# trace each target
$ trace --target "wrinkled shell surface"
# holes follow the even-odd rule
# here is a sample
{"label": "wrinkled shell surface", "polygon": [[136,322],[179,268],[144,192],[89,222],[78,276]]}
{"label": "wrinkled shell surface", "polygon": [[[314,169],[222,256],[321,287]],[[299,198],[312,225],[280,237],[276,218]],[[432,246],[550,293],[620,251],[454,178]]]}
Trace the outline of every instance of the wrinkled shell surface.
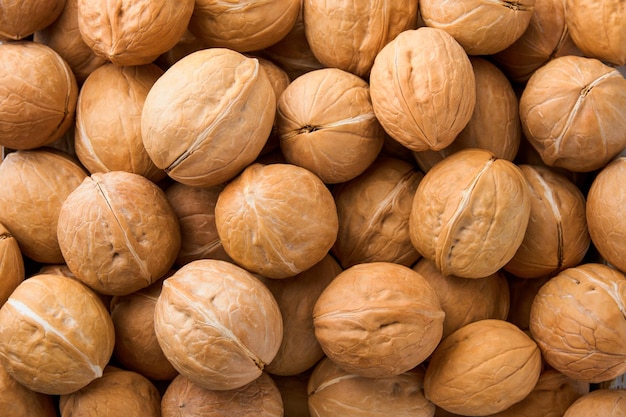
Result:
{"label": "wrinkled shell surface", "polygon": [[10,295],[25,278],[25,267],[20,248],[18,242],[2,224],[0,224],[0,307],[5,303]]}
{"label": "wrinkled shell surface", "polygon": [[530,319],[530,330],[541,350],[544,358],[547,363],[569,377],[586,382],[603,382],[616,377],[626,372],[626,320],[624,320],[624,304],[626,300],[626,277],[621,273],[601,264],[583,264],[576,267],[565,270],[542,286],[532,304]]}
{"label": "wrinkled shell surface", "polygon": [[145,99],[151,87],[164,72],[154,64],[138,66],[124,67],[108,64],[97,68],[86,80],[80,90],[76,111],[75,150],[77,156],[90,173],[116,171],[125,171],[142,175],[155,182],[165,177],[165,173],[157,168],[148,155],[143,145],[141,131],[141,115]]}
{"label": "wrinkled shell surface", "polygon": [[0,165],[0,220],[18,242],[24,255],[38,262],[47,263],[64,263],[56,232],[59,214],[63,203],[73,190],[78,187],[87,175],[78,163],[59,152],[41,149],[35,150],[11,152],[4,159]]}
{"label": "wrinkled shell surface", "polygon": [[273,360],[266,366],[266,371],[274,375],[295,375],[303,372],[314,366],[325,355],[315,337],[313,322],[313,310],[315,303],[322,292],[327,286],[342,270],[339,264],[328,254],[322,260],[312,267],[294,277],[281,280],[262,278],[262,282],[269,288],[278,303],[283,318],[283,339],[279,350]]}
{"label": "wrinkled shell surface", "polygon": [[0,367],[0,392],[2,392],[2,396],[0,396],[0,408],[6,417],[57,417],[56,409],[53,397],[48,395],[32,391],[20,384],[7,373],[1,365]]}
{"label": "wrinkled shell surface", "polygon": [[208,390],[200,387],[181,375],[177,376],[168,387],[163,396],[161,412],[163,417],[225,417],[229,416],[246,417],[282,417],[284,411],[280,392],[271,378],[267,373],[262,373],[257,379],[242,387],[230,390]]}
{"label": "wrinkled shell surface", "polygon": [[626,120],[623,116],[626,112],[626,80],[617,69],[610,67],[595,59],[575,56],[564,56],[554,59],[536,71],[530,79],[520,98],[520,114],[524,135],[538,152],[546,165],[563,168],[576,172],[589,172],[603,167],[626,147]]}
{"label": "wrinkled shell surface", "polygon": [[174,262],[180,248],[180,231],[177,219],[162,190],[143,176],[121,171],[112,171],[107,173],[97,173],[86,178],[67,198],[61,207],[57,229],[60,248],[67,265],[77,278],[98,292],[111,295],[126,295],[148,286],[166,274]]}
{"label": "wrinkled shell surface", "polygon": [[52,49],[44,45],[28,41],[0,43],[0,96],[4,98],[0,104],[0,145],[14,149],[31,149],[50,144],[61,137],[73,124],[78,92],[76,80],[68,64]]}
{"label": "wrinkled shell surface", "polygon": [[621,213],[626,202],[626,196],[623,192],[623,182],[626,178],[626,158],[620,157],[605,168],[596,176],[588,192],[587,199],[586,213],[589,232],[594,245],[603,257],[610,263],[622,271],[626,271],[626,244],[624,238],[626,234],[626,221]]}
{"label": "wrinkled shell surface", "polygon": [[328,67],[338,68],[366,78],[369,74],[375,58],[382,48],[404,30],[416,29],[418,0],[403,0],[390,2],[342,0],[327,1],[305,0],[303,4],[303,16],[306,37],[313,53],[321,63]]}
{"label": "wrinkled shell surface", "polygon": [[36,275],[22,282],[0,310],[0,361],[10,375],[23,385],[32,390],[53,395],[70,393],[82,388],[102,375],[103,369],[110,359],[114,345],[114,328],[108,312],[96,294],[80,283],[68,277],[52,275]]}
{"label": "wrinkled shell surface", "polygon": [[282,39],[291,29],[297,20],[301,5],[301,0],[243,0],[239,1],[197,0],[194,7],[194,11],[189,24],[189,30],[209,47],[222,47],[231,49],[241,52],[248,52],[262,49],[270,46]]}
{"label": "wrinkled shell surface", "polygon": [[580,398],[568,408],[563,417],[585,417],[593,415],[604,416],[617,416],[626,414],[626,390],[622,389],[598,389],[587,394]]}
{"label": "wrinkled shell surface", "polygon": [[306,169],[288,164],[252,164],[242,174],[226,186],[218,198],[215,210],[215,217],[218,234],[225,250],[234,261],[250,271],[271,278],[285,278],[293,276],[313,266],[326,255],[336,240],[338,225],[336,206],[330,192],[319,178]]}
{"label": "wrinkled shell surface", "polygon": [[61,417],[82,416],[80,417],[99,417],[129,415],[137,417],[161,417],[160,406],[161,397],[156,387],[146,378],[137,373],[109,366],[104,371],[103,376],[82,389],[70,394],[60,396],[60,407]]}
{"label": "wrinkled shell surface", "polygon": [[535,342],[517,327],[505,321],[489,319],[471,323],[461,328],[443,340],[432,355],[427,368],[424,383],[425,396],[438,406],[453,413],[470,416],[485,416],[502,411],[525,398],[535,387],[541,372],[541,354]]}
{"label": "wrinkled shell surface", "polygon": [[367,377],[388,377],[406,372],[424,361],[433,351],[441,339],[443,328],[444,313],[440,306],[438,296],[423,276],[407,267],[387,262],[358,264],[340,273],[324,290],[314,306],[313,315],[315,334],[323,350],[330,359],[347,372]]}
{"label": "wrinkled shell surface", "polygon": [[392,262],[408,266],[412,265],[420,256],[411,243],[407,226],[415,191],[423,175],[410,164],[395,158],[381,157],[376,161],[360,176],[348,182],[335,186],[332,192],[336,203],[339,221],[339,229],[337,239],[331,251],[338,258],[344,268],[366,262]]}
{"label": "wrinkled shell surface", "polygon": [[490,55],[505,49],[518,39],[525,31],[528,26],[533,13],[535,0],[504,1],[480,0],[466,0],[462,1],[420,0],[419,5],[421,16],[427,26],[444,30],[456,39],[470,55]]}
{"label": "wrinkled shell surface", "polygon": [[55,21],[62,11],[66,0],[9,0],[3,2],[0,6],[0,40],[17,40],[25,38],[37,31],[46,27]]}
{"label": "wrinkled shell surface", "polygon": [[439,150],[449,145],[470,120],[476,101],[475,81],[471,63],[462,47],[449,35],[444,30],[422,27],[416,30],[404,31],[382,49],[375,59],[370,76],[370,90],[374,111],[382,126],[389,135],[406,147],[414,151]]}
{"label": "wrinkled shell surface", "polygon": [[293,81],[280,96],[278,103],[277,125],[280,138],[280,147],[287,161],[294,164],[308,169],[319,176],[326,183],[338,183],[347,181],[362,173],[376,158],[382,147],[384,139],[384,132],[376,117],[371,103],[368,84],[357,76],[336,68],[326,68],[307,73]]}
{"label": "wrinkled shell surface", "polygon": [[397,375],[385,378],[368,378],[348,373],[340,368],[326,357],[314,369],[308,384],[309,398],[309,408],[311,417],[329,417],[342,416],[365,417],[389,416],[406,417],[432,417],[435,412],[435,406],[424,397],[423,386],[424,371],[420,368]]}
{"label": "wrinkled shell surface", "polygon": [[530,206],[528,186],[520,169],[510,161],[496,158],[490,151],[475,149],[466,149],[449,156],[430,170],[419,184],[414,199],[409,221],[410,239],[417,250],[425,258],[434,262],[442,274],[470,278],[482,278],[495,273],[511,259],[520,245],[529,220]]}
{"label": "wrinkled shell surface", "polygon": [[210,186],[217,185],[234,177],[257,157],[265,144],[272,128],[276,107],[272,86],[257,60],[227,49],[212,48],[195,52],[183,58],[168,69],[151,88],[146,99],[142,113],[141,128],[144,145],[149,155],[157,167],[165,170],[175,181],[194,186]]}
{"label": "wrinkled shell surface", "polygon": [[269,290],[253,275],[231,263],[217,260],[198,260],[185,265],[165,281],[155,309],[155,327],[157,338],[166,356],[179,373],[205,389],[228,390],[242,387],[260,376],[264,368],[275,356],[280,346],[283,332],[282,318],[278,305]]}
{"label": "wrinkled shell surface", "polygon": [[194,8],[194,0],[78,0],[78,23],[80,34],[86,44],[98,55],[118,65],[130,66],[147,64],[153,61],[161,54],[173,47],[186,30]]}

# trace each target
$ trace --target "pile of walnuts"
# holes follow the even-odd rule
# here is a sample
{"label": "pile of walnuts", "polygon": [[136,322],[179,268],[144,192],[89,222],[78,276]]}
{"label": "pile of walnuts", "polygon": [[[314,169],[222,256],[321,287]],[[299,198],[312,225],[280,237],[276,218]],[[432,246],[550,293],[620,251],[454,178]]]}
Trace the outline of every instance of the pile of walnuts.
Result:
{"label": "pile of walnuts", "polygon": [[0,365],[0,415],[10,417],[202,416],[319,417],[354,416],[557,416],[622,415],[626,410],[626,309],[626,6],[622,0],[403,0],[383,2],[300,0],[30,0],[0,2]]}

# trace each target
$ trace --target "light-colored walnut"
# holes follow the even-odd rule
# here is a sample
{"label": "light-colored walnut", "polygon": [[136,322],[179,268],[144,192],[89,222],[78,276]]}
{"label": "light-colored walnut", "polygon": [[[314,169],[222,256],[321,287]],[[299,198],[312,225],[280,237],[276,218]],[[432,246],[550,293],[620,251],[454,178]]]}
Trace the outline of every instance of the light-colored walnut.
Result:
{"label": "light-colored walnut", "polygon": [[586,417],[594,415],[601,416],[618,416],[626,414],[626,389],[599,389],[590,392],[577,400],[564,412],[563,417]]}
{"label": "light-colored walnut", "polygon": [[62,12],[66,0],[9,0],[3,1],[0,5],[0,41],[5,40],[19,40],[27,37],[37,31],[44,28],[53,23]]}
{"label": "light-colored walnut", "polygon": [[25,278],[25,265],[19,245],[17,241],[6,228],[4,225],[0,224],[0,307],[5,303],[10,295]]}
{"label": "light-colored walnut", "polygon": [[3,412],[5,417],[57,417],[55,402],[53,397],[49,395],[36,392],[29,389],[19,383],[8,374],[0,364],[0,392],[2,392],[2,396],[0,396],[0,408]]}

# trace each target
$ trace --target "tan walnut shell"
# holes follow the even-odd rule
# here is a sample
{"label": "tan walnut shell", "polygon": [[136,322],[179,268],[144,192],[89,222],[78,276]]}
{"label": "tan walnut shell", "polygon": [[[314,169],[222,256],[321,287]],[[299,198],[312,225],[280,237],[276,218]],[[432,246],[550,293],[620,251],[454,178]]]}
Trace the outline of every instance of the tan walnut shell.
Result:
{"label": "tan walnut shell", "polygon": [[280,309],[271,292],[252,274],[233,264],[218,260],[198,260],[185,265],[164,281],[162,291],[156,303],[154,324],[157,338],[165,355],[179,373],[201,387],[210,390],[228,390],[240,388],[259,377],[268,363],[274,358],[280,346],[283,333],[283,326]]}
{"label": "tan walnut shell", "polygon": [[81,37],[84,41],[95,53],[117,65],[127,66],[148,64],[153,61],[161,54],[173,47],[186,30],[194,8],[194,0],[78,0],[78,25]]}
{"label": "tan walnut shell", "polygon": [[575,56],[563,56],[552,60],[534,73],[529,80],[520,98],[520,115],[524,135],[540,155],[545,164],[566,169],[575,172],[589,172],[603,167],[626,147],[626,119],[624,115],[626,111],[626,80],[617,69],[610,67],[595,59]]}
{"label": "tan walnut shell", "polygon": [[218,234],[227,253],[234,261],[248,270],[269,278],[285,278],[294,276],[318,263],[328,252],[336,240],[338,225],[336,206],[329,190],[317,176],[304,168],[288,164],[274,164],[264,165],[256,163],[246,168],[241,175],[227,185],[218,198],[215,210],[215,218]]}
{"label": "tan walnut shell", "polygon": [[2,224],[0,224],[0,307],[5,303],[10,295],[25,278],[25,269],[24,260],[18,242]]}
{"label": "tan walnut shell", "polygon": [[588,393],[575,401],[566,411],[562,417],[585,417],[594,415],[601,416],[618,416],[626,414],[626,389],[598,389]]}
{"label": "tan walnut shell", "polygon": [[271,84],[266,73],[256,59],[247,57],[235,51],[219,48],[211,48],[198,51],[184,57],[169,68],[150,89],[142,110],[141,129],[144,146],[156,166],[164,170],[173,180],[192,186],[214,186],[231,179],[256,159],[266,142],[271,131],[276,111],[276,101]]}
{"label": "tan walnut shell", "polygon": [[34,391],[52,395],[67,394],[80,389],[101,376],[104,368],[111,357],[114,345],[114,329],[109,313],[95,293],[81,283],[64,276],[42,274],[31,277],[20,284],[0,310],[0,362],[9,374],[21,384]]}
{"label": "tan walnut shell", "polygon": [[165,275],[173,264],[180,248],[180,231],[177,218],[161,189],[143,176],[123,171],[112,171],[105,173],[96,173],[87,178],[66,198],[61,207],[57,228],[60,249],[69,268],[78,279],[100,293],[111,295],[125,295],[146,287]]}
{"label": "tan walnut shell", "polygon": [[367,79],[376,56],[384,46],[405,30],[416,29],[418,0],[397,0],[392,2],[362,1],[332,1],[304,0],[303,5],[303,18],[306,37],[313,53],[319,61],[327,67],[338,68]]}
{"label": "tan walnut shell", "polygon": [[620,272],[601,264],[588,263],[564,270],[541,287],[532,304],[530,318],[530,332],[541,349],[545,361],[551,366],[569,377],[590,383],[607,381],[626,372],[626,323],[624,319],[624,303],[626,299],[626,277]]}
{"label": "tan walnut shell", "polygon": [[496,158],[491,152],[479,149],[465,149],[451,155],[436,165],[424,176],[416,191],[409,220],[410,239],[417,250],[425,258],[434,262],[442,274],[470,278],[481,278],[491,275],[501,268],[512,258],[522,242],[530,214],[530,202],[528,186],[520,169],[510,161]]}
{"label": "tan walnut shell", "polygon": [[2,392],[2,396],[0,396],[0,409],[4,411],[6,417],[57,417],[55,402],[54,397],[49,395],[36,392],[29,389],[19,383],[6,372],[3,366],[0,366],[0,392]]}
{"label": "tan walnut shell", "polygon": [[529,24],[533,11],[535,0],[497,1],[483,0],[442,1],[438,0],[420,0],[419,5],[420,15],[427,26],[445,30],[461,44],[469,55],[490,55],[500,51],[511,45],[524,33]]}
{"label": "tan walnut shell", "polygon": [[66,0],[8,0],[0,3],[0,40],[19,40],[27,37],[37,31],[46,27],[54,22],[61,13]]}
{"label": "tan walnut shell", "polygon": [[516,326],[503,320],[488,319],[471,323],[459,329],[443,340],[430,358],[426,371],[424,387],[426,397],[438,406],[452,413],[469,416],[485,416],[502,411],[525,398],[534,388],[539,378],[542,366],[540,350],[532,339]]}
{"label": "tan walnut shell", "polygon": [[370,91],[374,111],[385,131],[394,139],[413,151],[440,150],[451,144],[456,137],[470,120],[476,101],[476,87],[472,66],[467,55],[461,46],[447,33],[440,29],[422,27],[415,30],[408,30],[403,32],[385,46],[376,57],[370,75]]}
{"label": "tan walnut shell", "polygon": [[442,338],[444,314],[438,296],[423,276],[407,267],[387,262],[374,262],[356,265],[343,271],[325,288],[315,304],[313,311],[315,334],[326,356],[346,372],[373,378],[388,377],[406,372],[423,362],[433,351]]}
{"label": "tan walnut shell", "polygon": [[319,176],[326,183],[334,184],[344,182],[354,178],[363,172],[376,158],[382,148],[384,137],[384,131],[374,113],[370,97],[369,85],[362,79],[351,73],[335,68],[325,68],[304,74],[289,84],[278,100],[277,126],[280,139],[280,149],[288,162],[306,168]]}
{"label": "tan walnut shell", "polygon": [[0,145],[14,149],[32,149],[50,144],[63,136],[66,131],[73,125],[78,92],[77,82],[69,66],[56,51],[47,46],[29,41],[0,43],[0,54],[3,58],[0,62],[0,94],[4,98],[0,104]]}
{"label": "tan walnut shell", "polygon": [[425,398],[423,388],[424,370],[420,367],[413,369],[401,374],[384,378],[368,378],[347,372],[341,369],[328,358],[324,358],[314,369],[309,380],[308,387],[309,397],[308,402],[311,417],[361,416],[376,417],[392,416],[397,417],[433,417],[435,412],[435,406]]}

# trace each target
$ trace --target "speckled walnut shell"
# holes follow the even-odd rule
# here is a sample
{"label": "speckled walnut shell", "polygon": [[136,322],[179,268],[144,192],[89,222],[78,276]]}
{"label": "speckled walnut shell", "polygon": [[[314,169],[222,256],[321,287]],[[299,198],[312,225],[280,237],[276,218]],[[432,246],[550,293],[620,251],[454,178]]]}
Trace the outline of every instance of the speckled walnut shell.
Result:
{"label": "speckled walnut shell", "polygon": [[3,2],[0,6],[0,41],[5,40],[19,40],[27,37],[37,31],[46,27],[55,21],[62,11],[66,0],[21,0],[11,0]]}
{"label": "speckled walnut shell", "polygon": [[283,332],[283,325],[279,307],[271,292],[252,274],[234,264],[217,260],[198,260],[185,265],[163,283],[163,288],[155,306],[155,329],[158,341],[165,355],[179,373],[201,387],[210,390],[229,390],[239,388],[258,378],[267,364],[274,358],[280,346]]}
{"label": "speckled walnut shell", "polygon": [[175,45],[187,28],[194,6],[194,0],[123,0],[119,1],[105,0],[78,0],[78,23],[80,34],[85,43],[98,55],[103,57],[117,65],[127,66],[148,64]]}
{"label": "speckled walnut shell", "polygon": [[591,0],[566,0],[566,20],[571,36],[575,43],[586,56],[593,57],[619,66],[626,65],[626,6],[622,0],[611,0],[599,2]]}
{"label": "speckled walnut shell", "polygon": [[326,1],[304,0],[303,5],[303,18],[307,40],[313,53],[319,61],[327,67],[338,68],[352,73],[367,79],[376,56],[382,48],[404,30],[416,29],[418,0],[403,0],[391,2],[353,1]]}
{"label": "speckled walnut shell", "polygon": [[8,373],[21,384],[34,391],[54,395],[70,393],[82,388],[95,379],[100,377],[112,354],[114,343],[114,332],[113,325],[107,310],[95,293],[82,284],[68,277],[42,274],[33,276],[21,283],[0,310],[0,361]]}
{"label": "speckled walnut shell", "polygon": [[406,372],[424,361],[433,351],[441,339],[445,314],[441,308],[437,294],[421,275],[405,266],[384,262],[358,264],[343,271],[326,287],[316,302],[313,312],[315,334],[326,356],[347,372],[374,378],[388,377]]}
{"label": "speckled walnut shell", "polygon": [[566,177],[546,167],[526,165],[520,165],[530,190],[531,214],[523,241],[511,261],[504,266],[505,270],[520,278],[536,278],[557,273],[564,269],[578,265],[583,259],[590,245],[590,241],[585,214],[585,199],[579,188]]}
{"label": "speckled walnut shell", "polygon": [[301,4],[301,0],[265,0],[257,1],[247,0],[237,1],[199,0],[195,2],[193,15],[189,23],[189,29],[192,33],[209,47],[220,47],[232,49],[241,52],[248,52],[262,49],[270,46],[282,39],[293,27],[299,14]]}
{"label": "speckled walnut shell", "polygon": [[29,41],[0,43],[0,95],[4,98],[0,104],[0,145],[13,149],[32,149],[50,144],[61,137],[73,125],[78,92],[76,80],[68,64],[51,47]]}
{"label": "speckled walnut shell", "polygon": [[299,77],[290,84],[281,95],[278,102],[277,126],[280,137],[280,148],[287,161],[294,164],[308,169],[319,176],[326,183],[341,183],[354,178],[363,172],[376,158],[382,147],[384,139],[384,132],[374,113],[370,97],[368,84],[362,79],[351,73],[335,68],[326,68],[307,73]]}
{"label": "speckled walnut shell", "polygon": [[200,387],[187,378],[181,375],[177,376],[168,387],[163,396],[161,409],[162,417],[222,417],[227,416],[250,417],[283,417],[284,411],[280,392],[270,376],[266,373],[262,373],[258,378],[240,388],[229,390],[208,390]]}
{"label": "speckled walnut shell", "polygon": [[618,416],[626,413],[626,389],[599,389],[590,392],[577,400],[569,407],[563,415],[563,417],[585,417],[594,415],[601,416]]}
{"label": "speckled walnut shell", "polygon": [[423,386],[424,370],[420,367],[406,372],[399,375],[382,378],[367,378],[346,372],[340,368],[329,359],[325,358],[315,367],[308,383],[309,399],[309,408],[311,417],[360,416],[380,417],[393,415],[399,417],[433,417],[436,407],[424,397]]}
{"label": "speckled walnut shell", "polygon": [[394,158],[380,157],[362,174],[351,181],[335,186],[332,191],[336,203],[339,220],[339,232],[332,251],[344,268],[366,262],[392,262],[408,266],[412,265],[420,256],[411,243],[407,226],[414,194],[423,174],[407,162]]}
{"label": "speckled walnut shell", "polygon": [[412,268],[424,277],[435,291],[440,301],[441,307],[445,314],[442,337],[444,338],[465,325],[475,321],[486,319],[495,319],[506,320],[509,311],[510,297],[508,283],[503,273],[499,271],[487,277],[474,279],[462,278],[451,275],[443,276],[432,262],[422,257]]}
{"label": "speckled walnut shell", "polygon": [[622,271],[626,271],[626,242],[622,236],[626,236],[626,222],[622,213],[626,199],[623,193],[619,192],[626,177],[626,157],[620,157],[599,172],[593,181],[587,195],[586,216],[588,228],[593,244],[604,259]]}
{"label": "speckled walnut shell", "polygon": [[326,255],[336,240],[338,225],[336,206],[329,190],[317,176],[303,168],[287,164],[274,164],[264,165],[256,163],[246,168],[241,175],[227,185],[218,198],[215,210],[215,217],[218,234],[225,250],[234,261],[250,271],[269,278],[284,278],[291,277],[313,266]]}
{"label": "speckled walnut shell", "polygon": [[482,278],[495,273],[511,259],[522,242],[530,214],[530,202],[528,186],[520,169],[510,161],[496,158],[490,151],[475,149],[466,149],[449,156],[431,169],[419,184],[415,194],[409,220],[410,239],[417,250],[425,258],[433,261],[442,274],[470,278]]}
{"label": "speckled walnut shell", "polygon": [[541,350],[544,358],[547,363],[569,377],[590,383],[607,381],[626,372],[626,322],[624,318],[624,303],[626,299],[626,277],[620,272],[601,264],[583,264],[573,268],[566,269],[543,285],[533,301],[530,316],[530,330]]}
{"label": "speckled walnut shell", "polygon": [[25,278],[25,269],[24,262],[18,242],[2,224],[0,224],[0,307],[5,303],[10,295]]}
{"label": "speckled walnut shell", "polygon": [[165,170],[169,176],[178,182],[194,186],[210,186],[217,185],[233,178],[257,157],[265,144],[271,131],[276,111],[276,102],[271,83],[258,61],[231,50],[216,48],[211,48],[198,51],[186,56],[169,68],[150,89],[142,113],[141,128],[144,145],[149,155],[157,167]]}
{"label": "speckled walnut shell", "polygon": [[2,396],[0,396],[0,409],[2,409],[6,417],[57,417],[56,409],[54,400],[52,396],[32,391],[20,384],[7,373],[1,365],[0,367],[0,392],[2,392]]}
{"label": "speckled walnut shell", "polygon": [[72,191],[80,185],[87,175],[81,166],[67,155],[56,151],[40,149],[36,150],[10,152],[4,159],[0,165],[0,221],[17,241],[23,254],[35,261],[45,263],[65,263],[59,245],[56,230],[62,204]]}
{"label": "speckled walnut shell", "polygon": [[141,132],[141,115],[145,99],[151,87],[164,72],[154,64],[128,67],[106,64],[93,71],[86,80],[80,90],[76,111],[75,150],[77,156],[90,173],[116,171],[125,171],[142,175],[156,183],[165,177],[165,173],[154,165],[144,147]]}
{"label": "speckled walnut shell", "polygon": [[173,264],[180,248],[180,231],[178,221],[162,190],[143,176],[122,171],[112,171],[107,173],[96,173],[87,178],[67,197],[60,209],[57,231],[61,251],[68,267],[77,278],[98,292],[111,295],[125,295],[146,287],[165,275]]}
{"label": "speckled walnut shell", "polygon": [[321,293],[334,278],[343,270],[332,256],[328,255],[312,267],[295,276],[288,279],[277,279],[259,278],[270,289],[279,306],[283,321],[283,336],[280,348],[273,360],[265,367],[266,371],[273,375],[294,375],[299,374],[313,367],[325,355],[315,336],[313,324],[313,311],[314,305]]}
{"label": "speckled walnut shell", "polygon": [[520,114],[524,135],[536,150],[546,165],[563,168],[576,172],[589,172],[603,167],[626,147],[626,120],[623,116],[626,111],[626,80],[617,69],[610,67],[595,59],[575,56],[564,56],[556,58],[537,70],[529,80],[520,98]]}
{"label": "speckled walnut shell", "polygon": [[476,88],[472,66],[463,48],[447,33],[440,29],[422,27],[415,30],[406,30],[385,46],[376,57],[370,75],[370,90],[374,111],[381,124],[389,135],[406,147],[414,151],[439,150],[449,145],[470,120],[476,101]]}
{"label": "speckled walnut shell", "polygon": [[430,358],[425,376],[424,387],[426,397],[438,406],[452,413],[468,416],[485,416],[502,411],[525,398],[534,388],[540,375],[542,365],[540,350],[532,339],[513,324],[502,320],[487,319],[471,323],[459,329],[443,340]]}
{"label": "speckled walnut shell", "polygon": [[101,377],[80,390],[60,397],[59,406],[61,417],[79,416],[84,417],[103,417],[117,415],[131,415],[137,417],[161,417],[160,405],[161,397],[156,387],[146,378],[135,372],[121,369],[108,365]]}
{"label": "speckled walnut shell", "polygon": [[420,0],[419,5],[420,15],[426,26],[443,29],[456,39],[470,55],[490,55],[505,49],[518,39],[525,31],[529,24],[533,11],[535,0],[504,1],[478,0],[450,1],[430,0]]}

